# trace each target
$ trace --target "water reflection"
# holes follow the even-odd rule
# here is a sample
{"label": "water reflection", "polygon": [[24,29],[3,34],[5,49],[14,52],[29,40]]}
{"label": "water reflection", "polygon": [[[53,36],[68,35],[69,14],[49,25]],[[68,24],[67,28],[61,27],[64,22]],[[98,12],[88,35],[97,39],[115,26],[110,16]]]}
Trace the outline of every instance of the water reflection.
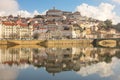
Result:
{"label": "water reflection", "polygon": [[[115,76],[117,76],[119,78],[118,74],[120,74],[120,69],[119,71],[120,65],[120,59],[119,61],[120,55],[120,49],[99,48],[78,48],[72,47],[74,48],[1,48],[0,51],[0,80],[7,80],[5,79],[7,78],[3,76],[6,76],[8,72],[8,75],[11,77],[7,77],[8,80],[20,80],[20,79],[24,80],[28,79],[31,80],[35,79],[38,80],[43,79],[45,80],[47,78],[44,76],[49,76],[49,74],[54,76],[59,75],[63,75],[62,77],[58,77],[55,79],[61,80],[70,78],[70,76],[66,77],[66,75],[78,76],[74,79],[76,80],[85,79],[85,80],[89,78],[90,79],[96,80],[97,79],[110,80],[114,80]],[[32,72],[32,70],[35,76],[29,76],[26,74],[31,74],[28,72]],[[38,76],[41,76],[37,74],[39,74],[43,75],[42,78]],[[73,77],[70,79],[68,80],[73,80]],[[66,74],[62,72],[67,72]],[[50,79],[53,80],[53,77]],[[47,73],[44,72],[47,71]],[[42,72],[39,71],[41,70]],[[32,77],[34,78],[29,78]],[[97,74],[97,78],[96,76]],[[41,74],[42,73],[44,74]]]}

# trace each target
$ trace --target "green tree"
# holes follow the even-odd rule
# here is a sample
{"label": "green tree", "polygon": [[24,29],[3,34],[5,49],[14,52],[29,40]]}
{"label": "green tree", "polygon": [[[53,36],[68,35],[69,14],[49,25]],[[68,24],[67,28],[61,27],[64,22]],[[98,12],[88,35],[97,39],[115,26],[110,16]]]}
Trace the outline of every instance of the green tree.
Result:
{"label": "green tree", "polygon": [[98,25],[98,27],[101,31],[101,29],[105,29],[105,27],[106,27],[104,22],[100,22]]}
{"label": "green tree", "polygon": [[36,31],[33,35],[34,40],[35,39],[38,39],[40,34],[37,32]]}
{"label": "green tree", "polygon": [[111,27],[112,27],[112,21],[108,19],[105,21],[104,22],[107,29]]}
{"label": "green tree", "polygon": [[120,31],[120,23],[118,23],[118,24],[113,26],[113,28],[114,28],[119,31]]}
{"label": "green tree", "polygon": [[113,25],[112,26],[112,21],[108,19],[106,21],[98,23],[100,24],[98,25],[99,29],[108,29],[112,27]]}

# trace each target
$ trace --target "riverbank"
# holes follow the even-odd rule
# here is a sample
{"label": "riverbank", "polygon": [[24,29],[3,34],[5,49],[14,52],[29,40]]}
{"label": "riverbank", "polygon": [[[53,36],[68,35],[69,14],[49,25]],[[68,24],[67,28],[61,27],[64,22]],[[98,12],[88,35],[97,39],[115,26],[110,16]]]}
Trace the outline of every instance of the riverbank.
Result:
{"label": "riverbank", "polygon": [[75,40],[0,40],[0,45],[14,45],[12,44],[17,45],[61,45],[74,44],[89,44],[93,41],[92,40],[88,40],[84,39],[79,40],[73,39]]}
{"label": "riverbank", "polygon": [[45,40],[0,40],[0,45],[36,45],[44,41]]}
{"label": "riverbank", "polygon": [[0,40],[0,46],[3,47],[5,46],[6,47],[5,45],[7,45],[7,47],[11,47],[15,46],[20,47],[22,44],[23,48],[24,46],[27,47],[33,47],[31,46],[35,45],[37,46],[34,46],[38,48],[39,46],[42,47],[40,46],[52,48],[53,47],[60,48],[58,47],[62,48],[77,47],[90,47],[93,45],[91,44],[93,40],[87,40],[83,39],[79,40],[74,39],[72,40]]}
{"label": "riverbank", "polygon": [[27,45],[32,45],[30,46],[34,45],[46,47],[90,47],[92,46],[96,47],[100,46],[101,47],[119,47],[120,45],[120,39],[119,38],[117,39],[70,39],[66,40],[68,39],[64,40],[0,40],[0,44],[1,46],[4,45],[17,46],[15,45],[19,46],[17,45],[24,45],[22,46]]}
{"label": "riverbank", "polygon": [[72,40],[46,40],[40,43],[41,46],[50,47],[54,47],[52,46],[57,47],[89,47],[93,45],[91,44],[93,40],[87,39],[74,39]]}

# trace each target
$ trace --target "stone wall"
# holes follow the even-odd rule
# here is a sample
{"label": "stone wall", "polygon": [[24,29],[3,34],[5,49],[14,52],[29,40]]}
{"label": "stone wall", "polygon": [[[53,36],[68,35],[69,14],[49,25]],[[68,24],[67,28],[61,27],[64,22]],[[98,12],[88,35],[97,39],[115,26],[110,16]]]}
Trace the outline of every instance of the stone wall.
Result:
{"label": "stone wall", "polygon": [[44,40],[0,40],[0,44],[3,45],[12,44],[25,45],[34,45],[38,44]]}
{"label": "stone wall", "polygon": [[91,42],[92,44],[92,40],[49,40],[45,42],[45,45],[48,47],[64,47],[62,48],[67,47],[91,47],[92,46]]}
{"label": "stone wall", "polygon": [[62,48],[75,47],[91,47],[92,46],[91,42],[93,41],[91,40],[76,40],[72,39],[74,40],[43,40],[45,41],[41,40],[0,40],[0,44],[1,46],[6,45],[14,45],[12,46],[17,45],[22,45],[26,46],[27,45],[32,45],[30,46],[35,45],[37,45],[45,47],[58,47]]}

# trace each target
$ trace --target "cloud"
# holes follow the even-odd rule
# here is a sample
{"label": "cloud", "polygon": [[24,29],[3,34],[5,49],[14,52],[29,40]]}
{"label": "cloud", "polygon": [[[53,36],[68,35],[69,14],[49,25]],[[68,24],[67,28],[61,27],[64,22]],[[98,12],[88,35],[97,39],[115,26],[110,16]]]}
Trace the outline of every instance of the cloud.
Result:
{"label": "cloud", "polygon": [[34,17],[36,15],[41,15],[45,13],[43,12],[41,13],[36,10],[33,12],[29,12],[26,10],[19,10],[21,11],[17,11],[14,15],[21,15],[21,17]]}
{"label": "cloud", "polygon": [[40,15],[40,14],[36,9],[33,13],[33,15]]}
{"label": "cloud", "polygon": [[49,10],[45,10],[45,11],[40,14],[42,15],[46,15],[46,12]]}
{"label": "cloud", "polygon": [[114,78],[118,77],[119,79],[116,80],[119,80],[120,79],[119,74],[120,74],[120,69],[119,71],[120,63],[120,59],[119,59],[115,57],[113,57],[112,60],[112,62],[110,63],[101,62],[99,63],[84,67],[81,67],[80,71],[76,72],[82,76],[88,76],[94,74],[92,75],[97,74],[101,77],[110,77]]}
{"label": "cloud", "polygon": [[107,19],[111,19],[113,22],[113,24],[116,24],[120,22],[119,19],[120,21],[120,16],[117,15],[115,11],[114,13],[115,5],[112,5],[108,3],[102,3],[98,6],[92,6],[85,3],[84,3],[82,4],[81,5],[76,7],[76,11],[82,12],[81,13],[81,15],[94,18],[100,20],[105,21]]}
{"label": "cloud", "polygon": [[18,71],[14,70],[0,70],[0,80],[16,80],[16,79],[18,75]]}
{"label": "cloud", "polygon": [[11,15],[11,14],[15,16],[20,15],[22,17],[34,17],[36,15],[41,15],[46,13],[43,12],[41,13],[36,10],[33,12],[29,12],[26,10],[20,10],[12,12],[0,11],[0,16],[6,16]]}
{"label": "cloud", "polygon": [[[16,66],[12,67],[6,64],[4,65],[5,64],[0,64],[0,80],[16,80],[17,77],[19,73],[19,68],[18,70]],[[6,75],[7,75],[7,76],[6,77]]]}
{"label": "cloud", "polygon": [[0,16],[5,15],[9,15],[7,14],[13,13],[19,10],[19,6],[17,2],[17,0],[0,0]]}
{"label": "cloud", "polygon": [[80,74],[82,76],[87,76],[93,74],[97,74],[101,76],[102,77],[107,77],[112,75],[113,73],[112,69],[111,64],[108,64],[104,62],[103,62],[93,65],[81,68],[81,70],[77,73]]}
{"label": "cloud", "polygon": [[120,0],[111,0],[118,3],[120,3]]}
{"label": "cloud", "polygon": [[[0,0],[0,16],[6,16],[11,15],[11,14],[16,16],[17,15],[21,15],[23,17],[33,17],[35,15],[39,15],[40,13],[36,10],[33,12],[29,12],[26,10],[21,10],[19,9],[19,5],[17,1],[18,0]],[[41,14],[42,14],[42,13],[41,12]]]}
{"label": "cloud", "polygon": [[23,17],[30,17],[31,15],[32,14],[25,10],[19,10],[21,11],[16,11],[18,12],[13,15],[19,15]]}
{"label": "cloud", "polygon": [[10,66],[7,64],[0,64],[0,80],[16,80],[20,73],[20,70],[26,69],[30,67],[30,65],[28,64],[20,64],[19,66],[14,64],[15,65]]}

